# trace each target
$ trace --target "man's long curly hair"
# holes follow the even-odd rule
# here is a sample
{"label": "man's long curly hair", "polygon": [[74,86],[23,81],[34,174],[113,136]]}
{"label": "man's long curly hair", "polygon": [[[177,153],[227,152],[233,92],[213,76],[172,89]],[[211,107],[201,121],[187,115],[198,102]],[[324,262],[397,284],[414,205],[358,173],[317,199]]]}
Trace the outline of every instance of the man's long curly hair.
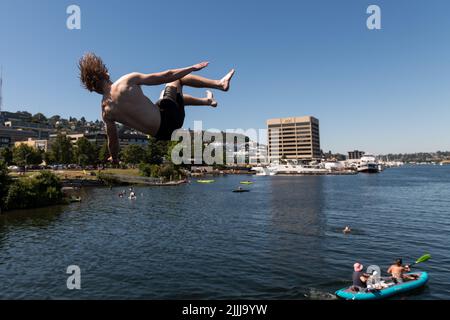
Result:
{"label": "man's long curly hair", "polygon": [[103,87],[104,81],[110,82],[110,79],[107,68],[104,64],[101,58],[97,56],[93,53],[86,53],[80,60],[78,65],[80,72],[80,79],[84,88],[85,88],[91,92],[94,91],[101,94],[103,93]]}

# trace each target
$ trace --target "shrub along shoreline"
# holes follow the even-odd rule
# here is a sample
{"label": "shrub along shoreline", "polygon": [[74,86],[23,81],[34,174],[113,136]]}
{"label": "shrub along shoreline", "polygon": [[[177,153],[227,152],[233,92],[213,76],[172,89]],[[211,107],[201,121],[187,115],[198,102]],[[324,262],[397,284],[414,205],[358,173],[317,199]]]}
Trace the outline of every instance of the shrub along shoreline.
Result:
{"label": "shrub along shoreline", "polygon": [[62,190],[62,184],[59,178],[54,174],[48,171],[43,171],[34,176],[20,179],[12,179],[8,174],[8,170],[4,164],[0,164],[0,212],[22,209],[38,208],[66,203],[64,197]]}
{"label": "shrub along shoreline", "polygon": [[[14,178],[9,174],[9,171],[4,163],[0,161],[0,213],[8,211],[24,209],[30,209],[70,203],[70,199],[66,198],[62,188],[71,182],[81,181],[84,186],[85,177],[62,177],[50,171],[43,171],[37,172],[30,176]],[[182,182],[187,176],[187,172],[181,168],[168,163],[159,165],[141,164],[135,173],[136,176],[161,179],[159,184],[176,185],[172,182]],[[115,174],[99,171],[99,172],[85,181],[90,182],[97,182],[104,186],[111,186],[129,184],[117,178]],[[125,175],[134,176],[127,172]]]}

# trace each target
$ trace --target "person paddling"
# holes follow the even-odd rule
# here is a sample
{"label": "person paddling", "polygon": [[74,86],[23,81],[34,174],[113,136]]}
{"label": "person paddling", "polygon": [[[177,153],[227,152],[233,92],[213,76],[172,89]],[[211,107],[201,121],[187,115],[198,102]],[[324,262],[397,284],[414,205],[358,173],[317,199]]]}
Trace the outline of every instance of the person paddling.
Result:
{"label": "person paddling", "polygon": [[411,271],[410,266],[406,265],[407,266],[403,266],[403,262],[401,258],[398,258],[393,265],[391,265],[387,271],[387,273],[391,274],[393,280],[397,283],[402,283],[406,280],[407,281],[412,280],[416,280],[419,276],[415,275],[404,274]]}

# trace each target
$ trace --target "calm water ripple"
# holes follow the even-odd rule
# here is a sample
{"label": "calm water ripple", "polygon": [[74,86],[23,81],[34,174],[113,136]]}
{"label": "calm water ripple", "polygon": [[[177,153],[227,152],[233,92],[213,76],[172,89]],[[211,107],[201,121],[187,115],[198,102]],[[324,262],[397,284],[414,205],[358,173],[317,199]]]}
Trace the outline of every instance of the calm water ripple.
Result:
{"label": "calm water ripple", "polygon": [[[423,290],[398,298],[419,299],[450,299],[450,281],[448,266],[450,262],[450,167],[428,167],[393,168],[378,175],[304,177],[253,177],[252,192],[247,194],[230,193],[246,177],[227,176],[210,185],[192,184],[175,188],[136,188],[138,201],[117,198],[118,189],[89,189],[84,191],[83,203],[16,213],[0,216],[0,298],[79,299],[83,298],[118,299],[334,299],[332,292],[350,283],[353,263],[357,260],[367,265],[378,263],[384,270],[395,257],[403,257],[405,261],[412,261],[428,251],[434,258],[420,267],[430,272],[430,284]],[[82,290],[74,292],[66,289],[66,267],[75,264],[82,268]],[[347,223],[355,230],[347,237],[340,231]]]}

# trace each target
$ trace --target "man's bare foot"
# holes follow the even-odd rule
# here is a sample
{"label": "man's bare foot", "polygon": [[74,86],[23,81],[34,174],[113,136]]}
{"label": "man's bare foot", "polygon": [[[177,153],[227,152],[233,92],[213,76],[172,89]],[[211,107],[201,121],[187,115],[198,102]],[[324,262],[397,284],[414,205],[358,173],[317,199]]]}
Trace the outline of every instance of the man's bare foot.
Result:
{"label": "man's bare foot", "polygon": [[218,102],[215,99],[213,93],[209,90],[206,91],[208,101],[210,105],[211,106],[215,108],[218,106]]}
{"label": "man's bare foot", "polygon": [[220,85],[222,90],[224,91],[228,91],[230,87],[230,82],[235,73],[235,71],[233,68],[224,78],[220,80]]}

